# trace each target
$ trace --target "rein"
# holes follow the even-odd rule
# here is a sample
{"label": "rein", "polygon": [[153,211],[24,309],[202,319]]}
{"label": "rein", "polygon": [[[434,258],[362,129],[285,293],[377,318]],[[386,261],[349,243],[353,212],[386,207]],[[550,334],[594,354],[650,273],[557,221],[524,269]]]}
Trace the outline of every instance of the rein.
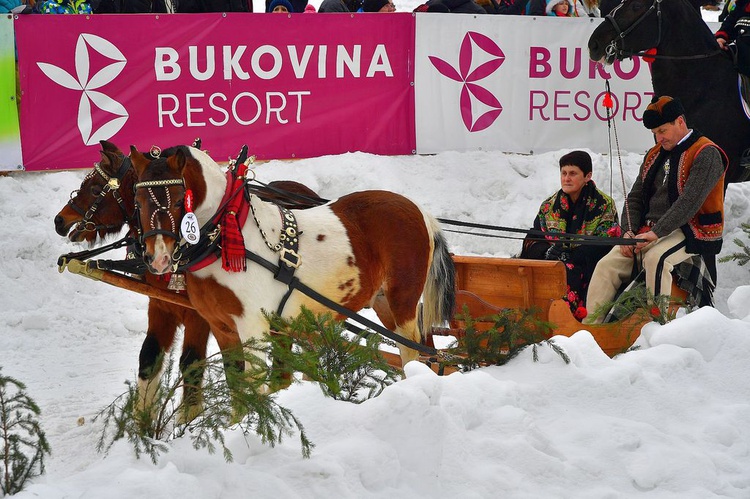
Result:
{"label": "rein", "polygon": [[[719,47],[709,52],[701,54],[678,56],[680,55],[661,55],[657,53],[653,54],[647,52],[647,50],[635,51],[625,51],[624,46],[625,37],[629,34],[655,10],[657,18],[657,36],[656,41],[653,47],[657,47],[661,44],[662,36],[662,15],[661,4],[663,0],[653,0],[652,5],[632,24],[624,30],[622,30],[613,15],[622,7],[622,3],[613,9],[610,13],[605,16],[605,20],[610,22],[618,35],[608,44],[605,50],[606,59],[617,59],[621,60],[630,57],[638,56],[656,59],[677,60],[692,60],[708,58],[723,53]],[[617,44],[618,40],[622,43],[623,48],[618,48]]]}
{"label": "rein", "polygon": [[[436,218],[440,223],[448,225],[483,229],[514,233],[525,234],[529,240],[533,240],[572,244],[609,246],[620,245],[634,245],[642,241],[637,239],[627,238],[603,237],[578,234],[556,233],[545,232],[537,229],[523,229],[458,221],[441,218]],[[449,231],[451,232],[488,237],[515,239],[504,236],[494,236],[490,234],[482,234],[469,232]],[[554,237],[554,241],[550,239]]]}
{"label": "rein", "polygon": [[[533,229],[522,229],[502,226],[481,224],[454,220],[443,218],[436,218],[439,222],[445,225],[473,228],[502,232],[507,232],[523,234],[527,240],[539,241],[550,241],[551,233]],[[570,243],[586,245],[634,245],[639,241],[632,239],[616,238],[560,233],[553,236],[562,243]],[[254,187],[248,184],[248,190],[252,192],[259,192],[263,189],[293,199],[297,202],[309,203],[315,205],[320,205],[330,202],[326,198],[315,198],[278,189],[253,179],[258,184],[263,188]],[[483,237],[516,240],[522,240],[523,238],[484,233],[448,229],[444,229],[445,232]],[[294,207],[291,202],[289,208]]]}

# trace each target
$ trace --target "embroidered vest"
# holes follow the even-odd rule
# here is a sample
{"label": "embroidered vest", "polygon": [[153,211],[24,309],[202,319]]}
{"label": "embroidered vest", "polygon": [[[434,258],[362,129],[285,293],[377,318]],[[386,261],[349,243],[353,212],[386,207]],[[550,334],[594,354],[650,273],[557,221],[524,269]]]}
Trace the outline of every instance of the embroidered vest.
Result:
{"label": "embroidered vest", "polygon": [[[727,156],[721,148],[704,136],[699,136],[679,157],[676,168],[671,168],[668,175],[670,204],[674,203],[683,192],[695,158],[704,148],[711,146],[717,148],[720,153],[724,166],[724,172],[708,195],[695,215],[681,228],[686,238],[686,249],[689,253],[706,254],[718,254],[721,248],[724,223],[724,178],[728,162]],[[661,145],[657,145],[647,152],[641,175],[644,186],[648,185],[647,181],[650,171],[662,151]],[[671,164],[675,164],[674,158],[670,158]]]}

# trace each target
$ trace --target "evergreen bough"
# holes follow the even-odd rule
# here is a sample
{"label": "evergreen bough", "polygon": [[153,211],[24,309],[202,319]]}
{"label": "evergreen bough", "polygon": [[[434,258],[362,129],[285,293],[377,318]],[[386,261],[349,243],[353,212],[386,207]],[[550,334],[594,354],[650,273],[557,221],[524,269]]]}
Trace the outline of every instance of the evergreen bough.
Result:
{"label": "evergreen bough", "polygon": [[37,404],[25,393],[26,387],[23,383],[11,377],[5,376],[0,373],[0,444],[2,452],[2,461],[0,481],[0,489],[1,495],[12,495],[21,491],[26,483],[31,479],[45,473],[44,456],[51,453],[49,444],[38,420],[41,412]]}
{"label": "evergreen bough", "polygon": [[[452,346],[448,348],[441,363],[445,365],[455,365],[463,372],[491,365],[504,365],[530,345],[532,349],[532,359],[538,362],[538,344],[545,343],[567,363],[570,361],[563,349],[549,339],[552,331],[552,324],[537,319],[537,311],[532,308],[527,310],[507,309],[497,314],[481,318],[473,318],[468,312],[468,307],[464,306],[464,310],[455,317],[464,325],[464,335]],[[477,328],[479,322],[484,326],[489,323],[489,327]]]}
{"label": "evergreen bough", "polygon": [[267,315],[271,330],[280,333],[266,338],[271,347],[270,354],[286,371],[286,377],[297,371],[308,379],[317,383],[326,396],[339,400],[356,403],[378,396],[388,386],[399,379],[399,371],[388,364],[381,354],[379,348],[382,342],[380,335],[366,331],[349,338],[345,333],[345,323],[333,319],[331,313],[316,315],[304,306],[301,312],[295,319],[287,320],[275,315]]}
{"label": "evergreen bough", "polygon": [[654,296],[647,288],[644,282],[639,282],[619,295],[614,301],[603,304],[591,315],[595,318],[605,316],[612,310],[615,320],[622,320],[635,314],[639,314],[644,317],[649,317],[660,324],[663,325],[675,319],[678,308],[683,306],[690,311],[686,304],[667,295]]}
{"label": "evergreen bough", "polygon": [[[225,460],[232,461],[231,451],[225,446],[224,431],[233,428],[258,435],[263,443],[272,446],[298,430],[303,457],[309,457],[314,446],[308,438],[300,421],[287,409],[279,405],[268,388],[285,385],[283,379],[293,379],[296,372],[319,384],[324,394],[338,400],[358,403],[378,395],[389,385],[398,380],[399,371],[388,365],[379,352],[380,336],[366,332],[355,338],[345,337],[343,323],[332,319],[331,314],[316,315],[304,307],[299,316],[291,321],[267,315],[272,330],[282,333],[265,335],[262,342],[250,340],[239,348],[210,356],[204,361],[195,363],[183,373],[174,374],[174,359],[171,355],[161,378],[154,377],[145,391],[154,395],[150,404],[141,403],[137,382],[126,381],[127,390],[96,416],[103,421],[103,430],[98,443],[98,450],[105,453],[120,439],[127,439],[138,458],[145,454],[156,464],[162,452],[167,452],[170,440],[189,436],[195,449],[206,449],[213,454],[221,446]],[[202,404],[189,404],[178,396],[184,386],[202,381],[200,389]],[[266,362],[267,357],[274,359],[271,369]],[[238,364],[244,366],[244,371],[237,368]]]}
{"label": "evergreen bough", "polygon": [[[167,442],[177,438],[189,436],[195,449],[206,449],[213,454],[219,445],[227,462],[232,461],[232,454],[225,444],[224,430],[238,428],[245,433],[256,433],[263,443],[273,447],[297,428],[304,457],[309,457],[313,444],[309,441],[303,426],[290,410],[279,405],[266,387],[268,370],[264,358],[252,352],[264,352],[266,348],[251,340],[239,348],[210,356],[206,360],[194,364],[184,373],[173,376],[174,359],[171,357],[160,379],[156,377],[150,382],[160,384],[153,390],[147,390],[155,393],[152,403],[140,404],[137,383],[126,381],[127,390],[96,416],[102,418],[104,427],[98,443],[98,451],[106,453],[116,441],[125,437],[133,448],[137,458],[146,453],[155,465],[161,453],[168,450]],[[186,380],[201,379],[195,373],[203,369],[205,378],[202,387],[202,405],[189,406],[176,397]],[[239,363],[246,363],[245,372],[235,368]]]}
{"label": "evergreen bough", "polygon": [[[740,239],[736,238],[732,241],[739,247],[740,251],[734,253],[721,258],[719,262],[737,261],[739,266],[745,266],[750,260],[750,246]],[[747,236],[750,237],[750,223],[744,223],[740,226]]]}

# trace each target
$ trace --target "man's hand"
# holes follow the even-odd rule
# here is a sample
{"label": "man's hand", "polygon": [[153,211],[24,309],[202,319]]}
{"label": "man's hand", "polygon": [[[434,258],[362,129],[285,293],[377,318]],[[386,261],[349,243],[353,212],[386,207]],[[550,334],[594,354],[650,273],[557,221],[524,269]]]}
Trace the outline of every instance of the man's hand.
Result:
{"label": "man's hand", "polygon": [[727,43],[728,45],[727,40],[723,39],[725,38],[717,37],[716,40],[719,46],[722,50],[728,50]]}
{"label": "man's hand", "polygon": [[654,241],[658,240],[658,236],[652,231],[648,231],[637,236],[637,239],[644,240],[644,242],[640,242],[636,244],[634,252],[639,254],[646,247]]}
{"label": "man's hand", "polygon": [[[633,254],[634,246],[628,245],[619,246],[621,254],[626,257],[632,258]],[[628,231],[623,234],[622,238],[629,239],[634,237],[634,233],[632,231]]]}

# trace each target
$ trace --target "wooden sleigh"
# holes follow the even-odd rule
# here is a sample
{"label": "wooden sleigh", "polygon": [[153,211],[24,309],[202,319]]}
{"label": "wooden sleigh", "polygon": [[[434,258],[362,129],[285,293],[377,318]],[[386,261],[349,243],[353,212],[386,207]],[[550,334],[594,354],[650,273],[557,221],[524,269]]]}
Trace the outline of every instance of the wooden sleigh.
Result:
{"label": "wooden sleigh", "polygon": [[[537,319],[553,324],[553,335],[570,336],[581,330],[588,330],[605,353],[610,356],[626,351],[639,336],[641,327],[652,319],[636,314],[622,321],[598,325],[584,325],[574,318],[567,303],[562,298],[567,292],[565,265],[559,261],[535,260],[455,255],[453,259],[456,270],[457,292],[456,296],[457,310],[461,311],[465,307],[472,318],[488,317],[505,309],[531,309],[537,311]],[[455,319],[446,334],[461,335],[461,325]]]}

